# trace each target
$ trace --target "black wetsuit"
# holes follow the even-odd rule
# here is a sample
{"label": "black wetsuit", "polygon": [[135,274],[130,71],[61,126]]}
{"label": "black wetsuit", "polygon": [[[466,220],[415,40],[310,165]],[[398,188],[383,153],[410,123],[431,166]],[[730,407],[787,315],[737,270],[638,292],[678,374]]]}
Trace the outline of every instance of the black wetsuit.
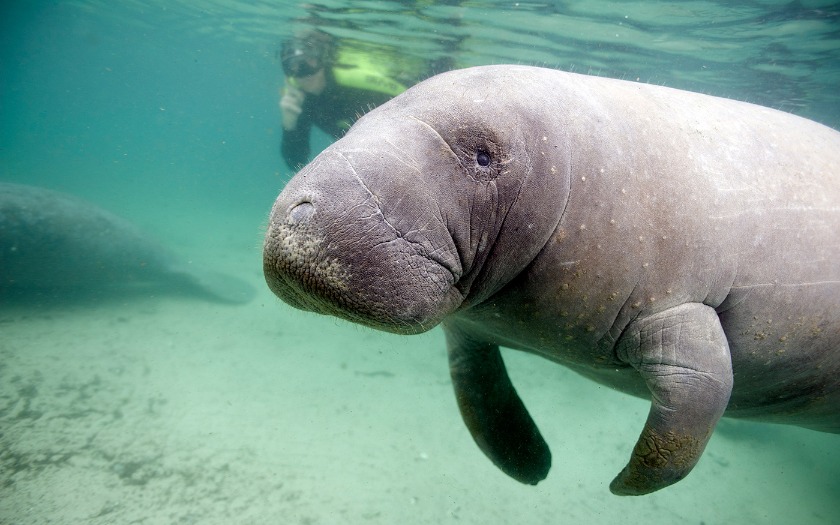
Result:
{"label": "black wetsuit", "polygon": [[289,167],[297,169],[309,161],[310,153],[310,133],[313,125],[337,139],[341,136],[360,115],[392,98],[388,95],[374,91],[337,85],[333,75],[328,73],[326,89],[319,95],[306,94],[296,128],[291,131],[283,130],[281,146],[282,156]]}

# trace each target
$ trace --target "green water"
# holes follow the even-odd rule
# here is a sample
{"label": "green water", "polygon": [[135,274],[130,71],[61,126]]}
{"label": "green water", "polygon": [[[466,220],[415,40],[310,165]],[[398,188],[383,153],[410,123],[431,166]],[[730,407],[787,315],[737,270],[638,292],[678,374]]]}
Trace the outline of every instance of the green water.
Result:
{"label": "green water", "polygon": [[[276,300],[262,283],[260,251],[263,226],[274,197],[293,173],[278,154],[281,134],[278,92],[284,81],[275,55],[281,41],[303,26],[317,26],[339,37],[384,47],[408,61],[450,58],[458,67],[516,62],[651,83],[754,102],[840,127],[840,6],[831,1],[675,2],[319,2],[211,2],[124,1],[6,2],[0,10],[0,180],[48,187],[80,196],[132,221],[175,251],[184,262],[239,276],[260,291],[248,305],[224,305],[162,292],[97,303],[67,299],[10,306],[0,296],[0,524],[71,523],[372,523],[706,523],[840,523],[840,448],[837,437],[791,428],[724,421],[695,471],[684,481],[650,497],[627,499],[611,496],[606,486],[626,461],[647,411],[647,404],[597,386],[530,356],[506,354],[514,381],[554,451],[554,466],[548,480],[535,487],[522,487],[501,474],[479,453],[460,421],[449,386],[441,332],[404,339],[293,311]],[[315,134],[315,150],[329,144],[326,135]]]}

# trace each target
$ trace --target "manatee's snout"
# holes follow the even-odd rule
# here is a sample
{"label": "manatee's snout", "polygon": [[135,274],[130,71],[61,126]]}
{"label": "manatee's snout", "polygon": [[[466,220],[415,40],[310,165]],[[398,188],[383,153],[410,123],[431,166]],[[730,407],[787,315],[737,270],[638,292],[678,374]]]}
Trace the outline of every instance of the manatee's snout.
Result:
{"label": "manatee's snout", "polygon": [[[415,202],[390,183],[399,177],[388,171],[382,155],[344,154],[328,150],[293,178],[277,198],[272,210],[265,239],[263,257],[264,274],[269,288],[284,301],[297,308],[336,316],[384,330],[401,333],[415,333],[428,330],[460,303],[461,297],[454,285],[460,274],[460,263],[453,242],[441,220],[422,216],[434,207]],[[368,171],[356,171],[353,158]],[[381,165],[380,171],[370,172],[371,165]],[[365,156],[364,163],[358,160],[359,155]]]}
{"label": "manatee's snout", "polygon": [[327,257],[325,248],[329,245],[328,237],[335,235],[328,223],[328,216],[337,214],[335,209],[330,209],[329,200],[323,204],[319,191],[310,190],[304,179],[293,179],[279,196],[273,206],[265,239],[263,257],[265,278],[270,289],[279,297],[294,307],[326,314],[333,313],[331,298],[340,298],[339,290],[345,288],[344,281],[346,274],[332,257]]}

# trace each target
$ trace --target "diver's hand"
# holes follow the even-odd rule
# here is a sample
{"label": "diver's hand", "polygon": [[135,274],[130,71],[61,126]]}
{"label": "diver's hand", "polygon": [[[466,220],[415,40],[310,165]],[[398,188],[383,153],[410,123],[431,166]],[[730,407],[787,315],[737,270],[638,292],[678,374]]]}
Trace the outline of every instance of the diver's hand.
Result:
{"label": "diver's hand", "polygon": [[302,110],[302,106],[306,95],[301,89],[287,84],[285,89],[281,90],[281,97],[279,105],[283,115],[282,124],[284,129],[290,131],[294,130],[297,126],[297,122]]}

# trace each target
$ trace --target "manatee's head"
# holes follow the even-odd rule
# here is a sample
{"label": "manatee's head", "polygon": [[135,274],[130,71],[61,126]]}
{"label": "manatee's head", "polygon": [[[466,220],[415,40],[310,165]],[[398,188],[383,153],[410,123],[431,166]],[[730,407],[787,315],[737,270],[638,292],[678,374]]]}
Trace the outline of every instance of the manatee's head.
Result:
{"label": "manatee's head", "polygon": [[296,308],[333,315],[390,332],[415,333],[426,331],[456,310],[485,300],[517,275],[541,250],[556,225],[568,195],[569,157],[557,149],[565,135],[536,111],[541,95],[527,92],[528,79],[508,69],[478,68],[442,74],[418,85],[360,119],[344,137],[325,150],[288,183],[273,205],[264,246],[264,272],[268,285],[277,296]]}

